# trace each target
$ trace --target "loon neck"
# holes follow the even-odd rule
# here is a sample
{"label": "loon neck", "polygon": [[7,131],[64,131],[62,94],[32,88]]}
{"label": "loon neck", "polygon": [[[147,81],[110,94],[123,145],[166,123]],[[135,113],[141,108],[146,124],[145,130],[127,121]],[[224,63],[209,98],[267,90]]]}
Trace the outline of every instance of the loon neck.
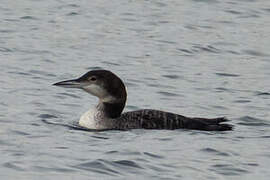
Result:
{"label": "loon neck", "polygon": [[96,108],[97,110],[98,111],[102,113],[105,117],[110,118],[115,118],[120,117],[123,110],[125,106],[125,102],[116,102],[112,103],[104,102],[100,101]]}

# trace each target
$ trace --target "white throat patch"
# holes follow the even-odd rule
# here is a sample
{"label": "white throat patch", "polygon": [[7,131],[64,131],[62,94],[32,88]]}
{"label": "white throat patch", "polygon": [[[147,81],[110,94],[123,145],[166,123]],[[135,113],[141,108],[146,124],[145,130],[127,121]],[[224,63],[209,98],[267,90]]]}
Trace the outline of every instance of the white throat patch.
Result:
{"label": "white throat patch", "polygon": [[99,86],[95,84],[91,84],[89,85],[84,87],[83,89],[87,92],[93,95],[98,97],[102,102],[113,102],[117,100],[115,97],[109,95],[107,91],[103,88],[102,88]]}

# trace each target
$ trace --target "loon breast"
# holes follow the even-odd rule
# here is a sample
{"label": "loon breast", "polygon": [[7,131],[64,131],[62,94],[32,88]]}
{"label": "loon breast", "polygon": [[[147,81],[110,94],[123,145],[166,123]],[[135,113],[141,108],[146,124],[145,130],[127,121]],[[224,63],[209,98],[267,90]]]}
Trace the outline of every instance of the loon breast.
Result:
{"label": "loon breast", "polygon": [[106,117],[102,111],[98,111],[95,107],[94,109],[90,109],[81,116],[79,121],[79,125],[86,128],[94,130],[101,130],[116,129],[120,129],[116,127],[117,121],[116,123],[117,119],[111,118]]}
{"label": "loon breast", "polygon": [[95,111],[92,109],[90,109],[81,116],[79,121],[79,125],[90,129],[98,129],[99,127],[98,121],[95,120]]}

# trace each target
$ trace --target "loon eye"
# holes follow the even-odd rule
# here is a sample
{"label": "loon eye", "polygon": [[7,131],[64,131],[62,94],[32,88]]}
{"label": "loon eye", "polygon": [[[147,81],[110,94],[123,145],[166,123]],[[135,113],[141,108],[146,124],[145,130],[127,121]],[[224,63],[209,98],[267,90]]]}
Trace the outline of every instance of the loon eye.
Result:
{"label": "loon eye", "polygon": [[96,81],[97,80],[96,77],[92,77],[91,76],[90,81]]}

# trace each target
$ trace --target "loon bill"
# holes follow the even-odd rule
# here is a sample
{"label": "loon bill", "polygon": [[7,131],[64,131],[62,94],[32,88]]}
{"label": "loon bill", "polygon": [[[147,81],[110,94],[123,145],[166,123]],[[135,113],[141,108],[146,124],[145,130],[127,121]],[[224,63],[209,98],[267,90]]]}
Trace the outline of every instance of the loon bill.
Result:
{"label": "loon bill", "polygon": [[232,125],[222,123],[228,121],[225,117],[220,117],[211,119],[205,118],[197,118],[187,117],[173,113],[150,109],[146,109],[122,113],[126,103],[127,95],[125,85],[121,79],[113,73],[107,70],[92,70],[77,79],[62,81],[52,85],[69,88],[79,88],[99,98],[99,104],[93,109],[91,109],[82,115],[79,121],[79,125],[89,129],[102,130],[109,130],[114,129],[118,130],[137,129],[141,128],[148,129],[170,129],[170,130],[183,128],[184,129],[189,129],[209,131],[223,131],[232,130]]}

